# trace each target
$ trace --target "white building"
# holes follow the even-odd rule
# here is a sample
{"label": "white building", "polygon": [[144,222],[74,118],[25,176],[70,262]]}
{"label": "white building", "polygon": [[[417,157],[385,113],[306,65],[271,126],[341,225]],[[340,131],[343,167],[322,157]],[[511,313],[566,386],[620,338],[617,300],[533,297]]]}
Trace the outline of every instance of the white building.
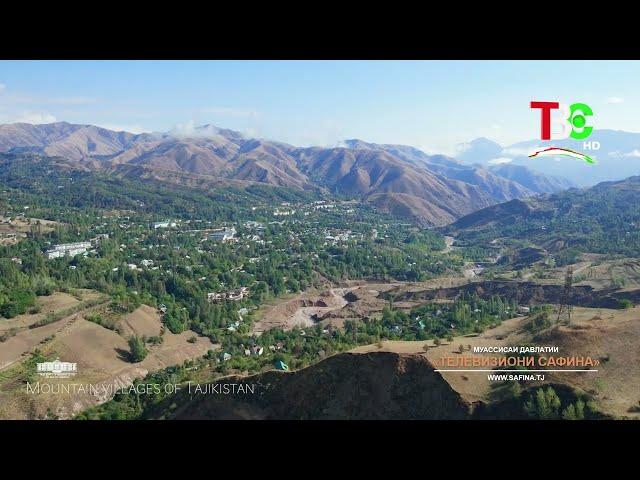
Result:
{"label": "white building", "polygon": [[153,227],[154,229],[163,228],[172,228],[177,226],[175,225],[177,225],[175,221],[164,221],[162,222],[155,222],[153,223]]}
{"label": "white building", "polygon": [[211,292],[207,294],[207,300],[210,302],[217,302],[226,299],[233,301],[237,301],[242,299],[248,296],[250,292],[247,287],[241,287],[241,288],[234,290],[219,293],[215,292]]}
{"label": "white building", "polygon": [[90,247],[91,249],[91,242],[75,242],[77,243],[61,244],[56,245],[51,249],[47,250],[45,253],[48,259],[53,259],[67,256],[69,257],[73,257],[80,254],[85,254]]}
{"label": "white building", "polygon": [[210,238],[215,241],[220,241],[224,243],[235,240],[236,229],[233,227],[229,228],[226,228],[212,232],[210,235]]}
{"label": "white building", "polygon": [[295,209],[287,210],[275,209],[273,213],[274,216],[288,216],[293,215],[297,212],[296,211]]}

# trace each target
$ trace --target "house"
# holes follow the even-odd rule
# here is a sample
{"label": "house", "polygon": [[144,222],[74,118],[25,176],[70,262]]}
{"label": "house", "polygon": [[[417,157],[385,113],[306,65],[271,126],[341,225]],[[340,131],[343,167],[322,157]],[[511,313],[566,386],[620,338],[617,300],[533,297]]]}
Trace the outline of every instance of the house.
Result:
{"label": "house", "polygon": [[530,313],[530,307],[526,306],[518,306],[518,312],[521,313]]}
{"label": "house", "polygon": [[225,293],[209,292],[211,293],[207,293],[207,300],[210,302],[214,302],[219,301],[225,298],[226,298],[226,293]]}
{"label": "house", "polygon": [[141,264],[145,267],[149,267],[153,265],[154,263],[154,261],[153,260],[143,259],[141,262]]}
{"label": "house", "polygon": [[288,365],[283,362],[282,360],[279,360],[275,362],[275,368],[278,370],[284,371],[288,371],[289,369]]}
{"label": "house", "polygon": [[243,298],[248,295],[248,289],[245,287],[240,288],[242,289],[227,291],[229,292],[211,292],[207,293],[207,300],[210,302],[217,302],[226,299],[234,301],[239,300]]}
{"label": "house", "polygon": [[252,221],[248,221],[245,223],[245,227],[248,229],[258,230],[262,230],[264,229],[264,225],[260,222]]}
{"label": "house", "polygon": [[227,330],[233,332],[237,331],[240,325],[240,322],[238,321],[231,323]]}
{"label": "house", "polygon": [[213,232],[208,236],[211,240],[224,243],[238,240],[235,237],[236,231],[234,227],[228,228],[224,228]]}
{"label": "house", "polygon": [[172,228],[177,226],[177,223],[174,221],[164,221],[160,222],[155,222],[153,223],[153,227],[154,229],[165,228]]}
{"label": "house", "polygon": [[263,347],[258,345],[255,345],[249,348],[251,356],[260,356],[264,353],[264,349]]}
{"label": "house", "polygon": [[77,243],[61,244],[56,245],[51,249],[47,250],[45,253],[48,259],[52,259],[59,258],[67,256],[70,257],[74,257],[80,254],[85,254],[90,247],[91,249],[91,242],[75,242]]}
{"label": "house", "polygon": [[240,289],[232,290],[228,292],[227,293],[227,299],[234,301],[240,300],[248,296],[249,292],[249,291],[247,287],[241,287]]}
{"label": "house", "polygon": [[161,313],[165,314],[167,312],[167,308],[165,304],[160,304],[159,309]]}
{"label": "house", "polygon": [[294,209],[287,210],[275,209],[273,213],[274,216],[287,216],[294,215],[296,212],[296,210]]}
{"label": "house", "polygon": [[226,352],[222,354],[221,358],[224,363],[230,359],[231,359],[231,354],[230,354]]}

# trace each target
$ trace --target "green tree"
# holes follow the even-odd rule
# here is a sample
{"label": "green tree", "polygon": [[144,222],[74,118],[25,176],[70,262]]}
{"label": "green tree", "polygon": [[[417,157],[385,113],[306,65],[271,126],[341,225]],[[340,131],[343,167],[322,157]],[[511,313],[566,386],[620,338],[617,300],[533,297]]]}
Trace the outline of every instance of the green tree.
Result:
{"label": "green tree", "polygon": [[575,409],[576,417],[577,420],[583,420],[585,417],[584,408],[585,410],[585,402],[580,399],[578,399],[575,405]]}
{"label": "green tree", "polygon": [[131,361],[135,363],[141,362],[147,356],[148,352],[143,338],[134,335],[129,338],[128,343],[130,351],[129,353]]}
{"label": "green tree", "polygon": [[577,419],[576,410],[573,404],[571,404],[563,410],[562,415],[562,419],[565,420],[575,420]]}

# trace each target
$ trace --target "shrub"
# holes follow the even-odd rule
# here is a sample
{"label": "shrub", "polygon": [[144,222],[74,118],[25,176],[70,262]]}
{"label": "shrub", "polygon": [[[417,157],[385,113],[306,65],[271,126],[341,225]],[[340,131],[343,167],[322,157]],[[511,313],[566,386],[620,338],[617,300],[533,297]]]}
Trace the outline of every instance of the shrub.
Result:
{"label": "shrub", "polygon": [[618,301],[618,305],[617,308],[622,309],[626,309],[631,308],[633,307],[633,303],[628,299],[622,299]]}
{"label": "shrub", "polygon": [[131,362],[136,363],[141,362],[147,356],[148,352],[143,338],[142,338],[135,335],[129,338],[128,343],[130,350],[129,354]]}

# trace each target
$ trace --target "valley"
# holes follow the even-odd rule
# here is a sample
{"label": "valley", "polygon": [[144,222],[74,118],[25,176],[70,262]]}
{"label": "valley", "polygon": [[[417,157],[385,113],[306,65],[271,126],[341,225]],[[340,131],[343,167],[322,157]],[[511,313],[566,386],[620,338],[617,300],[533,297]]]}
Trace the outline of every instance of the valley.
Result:
{"label": "valley", "polygon": [[5,161],[11,161],[14,156],[30,154],[57,158],[57,168],[73,171],[99,171],[118,177],[152,179],[204,189],[224,185],[242,188],[252,185],[270,185],[301,191],[321,191],[337,193],[370,203],[383,211],[407,218],[426,226],[443,225],[483,207],[513,199],[562,190],[567,185],[521,166],[517,174],[462,163],[453,158],[440,155],[428,155],[417,149],[401,145],[384,145],[349,139],[337,147],[297,147],[280,142],[246,137],[237,132],[208,125],[197,127],[187,135],[168,132],[136,135],[125,132],[117,132],[90,125],[80,125],[60,122],[43,125],[15,124],[0,126],[0,153],[6,153]]}
{"label": "valley", "polygon": [[[637,252],[637,178],[562,192],[563,182],[520,169],[471,166],[442,155],[429,155],[410,147],[350,140],[338,147],[301,147],[245,137],[236,132],[206,126],[189,138],[168,134],[126,134],[83,125],[55,124],[43,126],[0,126],[0,183],[0,213],[20,239],[0,245],[0,418],[67,419],[288,418],[535,418],[538,391],[560,396],[562,408],[552,415],[588,418],[636,418],[640,392],[625,381],[625,371],[635,372],[640,274]],[[547,344],[560,347],[562,354],[606,359],[597,374],[551,372],[542,380],[496,381],[481,373],[435,372],[440,356],[470,357],[472,347]],[[137,392],[147,385],[210,385],[225,382],[254,382],[267,390],[257,399],[188,398],[181,394]],[[36,364],[57,359],[79,365],[73,378],[44,378],[37,373]],[[571,324],[555,322],[568,266],[573,268]],[[78,384],[103,386],[102,394],[29,392],[35,381],[58,388]],[[300,391],[304,400],[294,407],[287,399]],[[400,384],[400,397],[390,389]],[[333,400],[324,394],[342,392]]]}

